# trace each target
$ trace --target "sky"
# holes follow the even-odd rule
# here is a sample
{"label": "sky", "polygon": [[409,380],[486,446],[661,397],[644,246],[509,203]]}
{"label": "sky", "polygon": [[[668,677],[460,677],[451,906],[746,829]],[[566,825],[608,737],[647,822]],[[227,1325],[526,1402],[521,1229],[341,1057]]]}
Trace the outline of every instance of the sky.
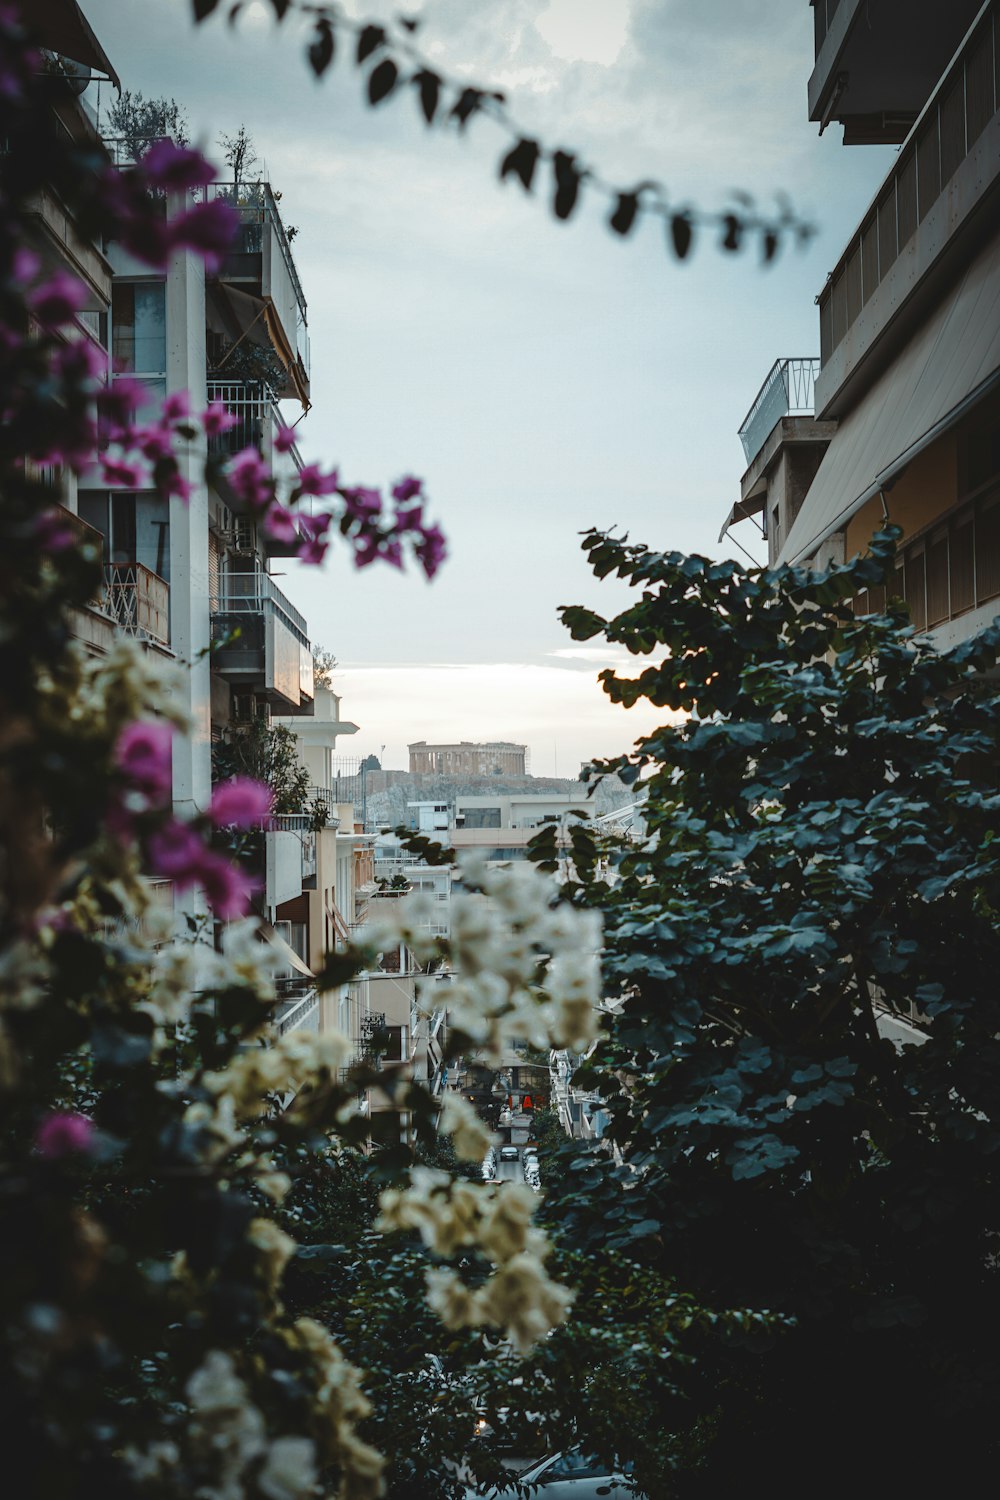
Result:
{"label": "sky", "polygon": [[[410,96],[369,109],[347,56],[316,82],[303,57],[304,31],[292,15],[278,28],[262,0],[254,0],[234,28],[219,15],[195,29],[187,0],[83,0],[83,7],[127,88],[179,100],[196,140],[219,159],[218,136],[248,126],[287,221],[299,228],[293,249],[309,308],[313,408],[298,429],[305,457],[338,463],[345,481],[385,486],[406,472],[422,476],[452,555],[434,582],[371,568],[360,575],[338,554],[317,571],[281,559],[279,584],[308,618],[312,638],[336,654],[343,715],[361,728],[342,748],[404,767],[410,740],[503,739],[528,742],[535,774],[573,775],[586,758],[620,753],[663,716],[642,704],[628,711],[608,705],[595,678],[601,667],[623,662],[620,648],[575,647],[558,621],[557,606],[581,602],[608,616],[626,606],[625,588],[590,577],[578,544],[586,528],[616,529],[659,549],[741,557],[736,544],[716,540],[746,467],[736,431],[776,358],[818,353],[817,294],[891,163],[889,148],[843,148],[836,126],[821,137],[807,118],[806,85],[812,63],[812,8],[798,0],[409,0],[423,53],[452,77],[503,88],[524,132],[576,153],[613,183],[663,182],[672,204],[719,210],[742,188],[769,210],[783,191],[818,230],[805,251],[790,250],[765,270],[756,249],[726,257],[703,237],[683,266],[673,258],[654,219],[623,241],[605,228],[606,200],[588,192],[570,223],[556,222],[540,196],[496,179],[505,138],[491,121],[427,131]],[[346,11],[377,20],[400,12],[383,0],[345,0]],[[752,524],[736,534],[757,558]]]}

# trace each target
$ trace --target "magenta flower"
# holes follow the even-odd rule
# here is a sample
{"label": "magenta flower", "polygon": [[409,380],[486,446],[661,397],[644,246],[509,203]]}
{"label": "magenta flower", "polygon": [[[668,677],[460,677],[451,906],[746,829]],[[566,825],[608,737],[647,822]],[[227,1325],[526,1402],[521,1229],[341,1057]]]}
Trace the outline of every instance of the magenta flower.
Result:
{"label": "magenta flower", "polygon": [[257,888],[257,883],[240,867],[214,851],[206,850],[199,877],[209,903],[216,915],[223,920],[234,919],[244,915],[249,910],[251,898]]}
{"label": "magenta flower", "polygon": [[101,465],[104,479],[107,484],[119,485],[132,489],[143,487],[145,477],[142,468],[136,464],[101,456]]}
{"label": "magenta flower", "polygon": [[194,827],[176,818],[171,818],[148,839],[147,850],[152,872],[170,878],[182,889],[199,882],[208,851]]}
{"label": "magenta flower", "polygon": [[84,286],[78,279],[60,270],[30,294],[28,304],[32,313],[43,326],[50,329],[58,328],[70,322],[85,305],[86,293]]}
{"label": "magenta flower", "polygon": [[361,487],[355,487],[341,491],[345,504],[345,512],[349,519],[365,524],[381,513],[382,501],[380,492],[376,489]]}
{"label": "magenta flower", "polygon": [[115,764],[135,789],[144,793],[156,802],[169,801],[172,787],[172,771],[171,760],[173,729],[165,720],[141,720],[126,726],[119,736],[114,753]]}
{"label": "magenta flower", "polygon": [[299,528],[292,512],[275,502],[269,509],[263,521],[264,532],[272,540],[281,544],[294,544],[299,538]]}
{"label": "magenta flower", "polygon": [[142,454],[152,463],[173,457],[173,437],[169,430],[156,426],[144,428],[136,427],[129,436]]}
{"label": "magenta flower", "polygon": [[59,1159],[69,1155],[85,1153],[90,1150],[94,1139],[94,1128],[92,1122],[85,1116],[72,1112],[58,1112],[50,1115],[41,1123],[36,1132],[34,1142],[36,1150],[43,1156],[51,1160]]}
{"label": "magenta flower", "polygon": [[20,246],[15,250],[12,260],[12,270],[14,279],[22,284],[34,281],[41,268],[41,260],[36,252],[24,246]]}
{"label": "magenta flower", "polygon": [[237,425],[237,420],[236,416],[227,411],[224,405],[220,402],[212,402],[206,409],[202,415],[202,425],[207,436],[214,436],[227,432]]}
{"label": "magenta flower", "polygon": [[177,495],[184,503],[188,505],[195,485],[182,474],[175,462],[164,473],[158,485],[159,490],[168,496]]}
{"label": "magenta flower", "polygon": [[416,498],[422,494],[422,481],[414,476],[407,475],[394,485],[391,492],[394,499],[400,502],[404,502]]}
{"label": "magenta flower", "polygon": [[447,545],[445,536],[438,527],[432,526],[424,530],[421,540],[415,547],[415,552],[428,579],[432,579],[447,556]]}
{"label": "magenta flower", "polygon": [[55,510],[48,510],[39,515],[35,524],[35,535],[43,551],[53,554],[70,550],[76,546],[78,538],[72,522],[68,517]]}
{"label": "magenta flower", "polygon": [[187,391],[181,390],[167,395],[162,404],[162,417],[164,422],[173,423],[187,419],[191,415],[190,396]]}
{"label": "magenta flower", "polygon": [[151,187],[180,192],[209,185],[215,177],[213,168],[200,153],[190,148],[178,145],[167,137],[155,142],[141,157],[137,165]]}
{"label": "magenta flower", "polygon": [[80,384],[105,378],[107,371],[107,355],[88,338],[81,338],[62,345],[52,353],[52,367],[63,378]]}
{"label": "magenta flower", "polygon": [[293,429],[280,424],[274,439],[274,449],[280,453],[289,453],[295,445],[295,437]]}
{"label": "magenta flower", "polygon": [[238,232],[240,220],[235,208],[219,199],[196,204],[185,213],[168,224],[168,233],[172,246],[192,249],[201,255],[209,271],[218,271]]}
{"label": "magenta flower", "polygon": [[339,474],[336,469],[325,475],[317,464],[306,464],[300,471],[297,482],[297,487],[300,493],[304,495],[323,496],[335,493],[339,486]]}
{"label": "magenta flower", "polygon": [[213,791],[209,811],[210,818],[217,827],[234,827],[250,828],[258,824],[270,814],[273,800],[272,789],[263,783],[248,777],[237,776],[217,786]]}
{"label": "magenta flower", "polygon": [[229,482],[235,494],[252,508],[260,509],[267,505],[271,495],[271,483],[268,467],[256,449],[248,448],[236,455],[228,469]]}
{"label": "magenta flower", "polygon": [[299,514],[298,522],[301,539],[296,554],[300,559],[308,564],[317,565],[323,561],[329,544],[324,538],[333,518],[328,512],[312,516]]}

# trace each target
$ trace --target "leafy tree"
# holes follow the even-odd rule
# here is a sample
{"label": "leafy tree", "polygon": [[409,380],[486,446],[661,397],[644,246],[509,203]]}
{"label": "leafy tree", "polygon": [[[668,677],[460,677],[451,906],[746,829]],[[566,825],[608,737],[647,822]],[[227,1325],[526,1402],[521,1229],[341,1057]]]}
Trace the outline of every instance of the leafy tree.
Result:
{"label": "leafy tree", "polygon": [[333,679],[333,673],[338,665],[335,653],[314,642],[312,646],[314,684],[332,691]]}
{"label": "leafy tree", "polygon": [[241,124],[234,135],[223,134],[219,139],[232,179],[237,198],[239,198],[248,184],[252,186],[256,185],[255,173],[260,164],[256,151],[253,137],[245,125]]}
{"label": "leafy tree", "polygon": [[216,745],[213,752],[213,772],[217,779],[246,774],[270,787],[273,795],[273,811],[278,814],[302,813],[306,810],[307,796],[310,784],[308,771],[299,761],[297,740],[293,732],[285,725],[268,725],[263,719],[254,719],[247,723],[231,725],[225,738]]}
{"label": "leafy tree", "polygon": [[130,159],[137,160],[153,141],[166,138],[180,145],[186,145],[189,138],[187,120],[182,108],[175,99],[163,97],[146,99],[142,92],[125,89],[108,108],[107,122],[109,134],[121,138]]}
{"label": "leafy tree", "polygon": [[[788,568],[763,572],[647,548],[592,531],[583,543],[595,574],[626,578],[638,597],[611,621],[577,607],[562,611],[575,640],[601,636],[652,662],[634,678],[602,673],[611,700],[629,705],[643,696],[676,717],[604,770],[643,780],[648,837],[616,858],[613,884],[602,883],[583,857],[566,893],[605,912],[605,977],[619,1001],[596,1052],[576,1080],[603,1092],[612,1122],[605,1138],[621,1156],[572,1144],[558,1199],[546,1205],[564,1244],[597,1255],[620,1252],[668,1274],[701,1305],[771,1309],[794,1321],[766,1338],[700,1338],[681,1381],[687,1406],[674,1411],[683,1494],[709,1494],[822,1465],[824,1485],[878,1473],[920,1493],[947,1474],[987,1472],[997,1460],[1000,1353],[997,1348],[1000,1107],[1000,848],[997,774],[1000,706],[991,677],[1000,651],[1000,624],[943,655],[915,636],[898,601],[884,615],[855,618],[851,598],[892,575],[894,531],[875,536],[869,556],[819,574]],[[552,833],[537,838],[535,857],[552,861]],[[584,827],[575,835],[585,855],[598,839]],[[903,1439],[918,1412],[928,1415],[912,1443]]]}

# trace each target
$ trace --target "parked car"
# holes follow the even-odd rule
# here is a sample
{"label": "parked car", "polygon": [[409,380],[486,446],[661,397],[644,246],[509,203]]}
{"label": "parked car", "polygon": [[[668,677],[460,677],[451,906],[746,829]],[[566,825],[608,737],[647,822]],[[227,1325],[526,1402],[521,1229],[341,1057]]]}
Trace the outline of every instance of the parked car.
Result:
{"label": "parked car", "polygon": [[517,1146],[511,1145],[502,1145],[500,1151],[500,1161],[517,1161],[519,1158],[519,1150]]}
{"label": "parked car", "polygon": [[[575,1451],[552,1453],[517,1475],[517,1483],[522,1486],[533,1484],[542,1487],[537,1493],[546,1500],[596,1500],[607,1496],[614,1500],[624,1500],[631,1495],[640,1500],[645,1499],[633,1486],[628,1472],[631,1466],[625,1463],[614,1468],[592,1456]],[[499,1500],[517,1493],[513,1474],[510,1487],[481,1489],[468,1488],[464,1500]]]}

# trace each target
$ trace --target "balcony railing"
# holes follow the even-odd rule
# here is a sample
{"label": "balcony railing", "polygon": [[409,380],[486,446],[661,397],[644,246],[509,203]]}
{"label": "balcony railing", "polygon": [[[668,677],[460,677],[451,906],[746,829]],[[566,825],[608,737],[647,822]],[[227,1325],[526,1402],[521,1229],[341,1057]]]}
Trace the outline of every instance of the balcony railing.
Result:
{"label": "balcony railing", "polygon": [[224,581],[224,591],[212,596],[211,604],[212,614],[275,615],[304,646],[310,647],[307,622],[302,615],[266,574],[250,572],[243,574],[228,574]]}
{"label": "balcony railing", "polygon": [[103,603],[104,610],[125,634],[136,638],[153,640],[163,645],[169,645],[169,587],[166,581],[140,563],[130,561],[108,564],[105,568],[105,591]]}
{"label": "balcony railing", "polygon": [[916,121],[882,190],[848,245],[819,298],[821,361],[825,365],[938,200],[997,112],[997,61],[1000,3],[994,0],[983,10],[966,43]]}
{"label": "balcony railing", "polygon": [[812,415],[814,410],[814,385],[820,362],[815,356],[778,359],[772,367],[739,430],[739,434],[747,463],[750,464],[762,448],[767,438],[779,420],[786,415]]}
{"label": "balcony railing", "polygon": [[[237,453],[249,447],[255,447],[272,462],[282,457],[275,453],[274,440],[280,427],[286,426],[277,402],[265,388],[242,381],[223,381],[209,380],[207,384],[208,402],[222,405],[235,420],[235,425],[227,431],[208,437],[208,450],[210,455],[221,457]],[[289,469],[297,473],[302,467],[302,458],[294,443],[286,456]]]}
{"label": "balcony railing", "polygon": [[274,1014],[274,1027],[280,1036],[297,1029],[316,1031],[320,1030],[320,1005],[318,995],[314,986],[307,984],[303,985],[298,993],[292,986],[283,991],[279,983],[278,989],[279,1003]]}

